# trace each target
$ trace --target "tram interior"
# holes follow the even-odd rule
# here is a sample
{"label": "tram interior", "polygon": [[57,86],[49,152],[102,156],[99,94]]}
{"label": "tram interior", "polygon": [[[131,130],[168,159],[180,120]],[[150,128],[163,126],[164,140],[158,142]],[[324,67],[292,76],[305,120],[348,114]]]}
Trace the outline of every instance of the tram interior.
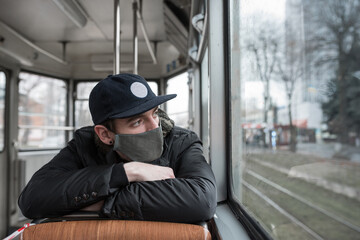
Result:
{"label": "tram interior", "polygon": [[[1,238],[20,227],[26,222],[31,221],[23,216],[17,205],[17,198],[22,189],[37,170],[51,159],[67,141],[71,139],[73,131],[86,124],[92,124],[87,107],[87,99],[90,90],[98,81],[115,72],[137,73],[147,79],[156,94],[165,94],[165,79],[182,74],[181,81],[187,86],[186,70],[189,63],[188,46],[192,38],[201,36],[189,26],[190,14],[201,13],[204,5],[189,0],[179,1],[154,0],[150,1],[90,1],[58,0],[50,1],[33,0],[29,1],[0,1],[0,58],[1,66],[8,70],[8,76],[19,92],[19,97],[14,106],[24,104],[24,114],[11,111],[7,113],[12,121],[19,122],[18,130],[12,129],[5,134],[12,135],[14,130],[21,136],[18,140],[7,140],[3,145],[11,144],[11,149],[15,151],[14,155],[10,153],[12,160],[6,160],[8,154],[3,154],[2,161],[7,163],[1,167],[7,169],[11,172],[2,178],[1,199],[2,203],[1,218]],[[65,118],[55,110],[53,120],[47,121],[37,114],[25,113],[45,108],[36,101],[46,101],[55,108],[65,108],[61,104],[66,105],[67,110],[59,110],[61,114],[68,114]],[[23,79],[29,79],[27,83],[16,85]],[[177,89],[175,77],[171,88]],[[72,112],[73,108],[81,108],[76,113]],[[173,233],[168,232],[169,236],[176,235],[176,228]],[[37,137],[45,133],[45,138]],[[53,80],[55,83],[43,84]],[[162,227],[172,229],[171,225]],[[37,97],[31,94],[44,95]],[[203,23],[204,16],[199,20]],[[42,127],[38,127],[39,122]]]}
{"label": "tram interior", "polygon": [[[236,0],[221,1],[211,0],[24,0],[0,0],[0,238],[5,237],[32,220],[22,215],[17,202],[20,193],[35,172],[50,160],[72,139],[74,131],[84,126],[93,124],[88,109],[88,95],[98,81],[114,73],[136,73],[144,77],[157,95],[177,93],[177,98],[161,106],[178,125],[196,132],[202,140],[204,154],[216,177],[218,206],[213,219],[200,226],[200,238],[204,227],[209,239],[360,239],[360,113],[358,109],[360,89],[360,0],[354,0],[258,0],[254,1]],[[131,225],[133,232],[143,227],[145,233],[153,232],[181,238],[188,233],[197,234],[199,229],[179,228],[160,223],[153,225]],[[92,227],[105,229],[101,222]],[[118,226],[113,221],[113,231]],[[70,216],[69,221],[79,216]]]}

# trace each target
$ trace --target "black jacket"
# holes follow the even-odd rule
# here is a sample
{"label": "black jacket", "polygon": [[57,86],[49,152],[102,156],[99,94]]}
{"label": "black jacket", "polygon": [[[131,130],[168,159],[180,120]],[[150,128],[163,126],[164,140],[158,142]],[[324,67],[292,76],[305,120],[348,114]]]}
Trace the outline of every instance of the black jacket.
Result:
{"label": "black jacket", "polygon": [[94,142],[94,127],[86,127],[76,131],[74,137],[65,148],[48,163],[35,173],[19,197],[19,206],[24,215],[30,219],[61,216],[83,208],[101,200],[105,200],[101,214],[110,218],[180,222],[188,223],[209,220],[214,215],[216,204],[216,188],[215,179],[211,169],[204,159],[201,142],[195,133],[178,127],[173,128],[164,139],[164,149],[161,157],[150,163],[162,166],[172,167],[176,178],[158,181],[137,182],[129,183],[124,170],[122,161],[114,150],[104,154]]}

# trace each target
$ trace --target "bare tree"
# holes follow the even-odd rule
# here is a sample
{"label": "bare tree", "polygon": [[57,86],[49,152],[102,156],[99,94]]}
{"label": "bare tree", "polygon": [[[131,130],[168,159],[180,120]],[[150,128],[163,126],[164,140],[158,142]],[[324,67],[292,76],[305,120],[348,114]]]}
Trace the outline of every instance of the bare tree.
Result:
{"label": "bare tree", "polygon": [[260,29],[256,34],[255,38],[252,39],[252,41],[247,43],[247,49],[254,55],[256,64],[257,71],[260,79],[264,85],[264,91],[263,96],[264,100],[263,119],[264,123],[268,123],[268,112],[270,108],[270,81],[274,72],[274,70],[276,59],[276,55],[278,51],[278,45],[277,40],[273,32],[264,29]]}
{"label": "bare tree", "polygon": [[[41,83],[38,81],[27,81],[28,84],[22,84],[21,86],[20,101],[20,106],[24,107],[23,108],[22,111],[26,113],[29,113],[33,103],[31,98],[30,97],[31,92]],[[28,142],[29,135],[31,130],[25,127],[24,132],[22,138],[21,137],[20,142],[22,146],[26,146]],[[20,124],[24,125],[28,125],[28,126],[32,124],[32,120],[30,116],[26,114],[22,116],[21,115],[19,120]]]}
{"label": "bare tree", "polygon": [[303,61],[304,51],[303,44],[296,34],[293,26],[286,21],[285,26],[286,33],[284,41],[279,51],[278,58],[276,61],[276,71],[280,76],[279,80],[283,82],[285,88],[288,105],[287,106],[289,122],[290,134],[290,150],[295,153],[296,150],[296,134],[297,136],[296,128],[293,124],[292,115],[292,98],[296,82],[302,77],[303,73]]}
{"label": "bare tree", "polygon": [[[258,76],[264,87],[263,98],[263,122],[267,124],[269,120],[268,117],[268,113],[271,108],[270,86],[270,82],[274,74],[274,70],[276,62],[276,57],[278,50],[278,41],[276,35],[277,32],[275,27],[276,23],[268,19],[259,20],[261,17],[254,16],[259,24],[258,26],[253,28],[251,34],[248,39],[245,43],[245,46],[248,52],[253,56]],[[265,148],[266,146],[266,135],[263,130],[261,138]],[[269,21],[275,24],[269,25]]]}

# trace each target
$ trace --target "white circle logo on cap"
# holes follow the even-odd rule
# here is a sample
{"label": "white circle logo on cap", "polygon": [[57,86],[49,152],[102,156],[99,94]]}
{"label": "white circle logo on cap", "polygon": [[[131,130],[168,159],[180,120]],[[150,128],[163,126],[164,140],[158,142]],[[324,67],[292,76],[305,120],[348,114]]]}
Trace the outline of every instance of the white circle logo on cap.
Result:
{"label": "white circle logo on cap", "polygon": [[131,84],[130,89],[133,95],[139,98],[143,98],[147,96],[148,92],[148,91],[145,85],[139,82],[135,82]]}

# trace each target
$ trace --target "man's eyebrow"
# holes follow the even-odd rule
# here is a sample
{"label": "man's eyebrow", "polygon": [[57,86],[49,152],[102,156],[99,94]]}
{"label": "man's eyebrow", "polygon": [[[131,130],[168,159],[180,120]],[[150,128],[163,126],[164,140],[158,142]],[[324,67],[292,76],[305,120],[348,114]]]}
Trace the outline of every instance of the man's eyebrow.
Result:
{"label": "man's eyebrow", "polygon": [[128,118],[126,121],[128,123],[129,123],[137,119],[138,118],[142,118],[140,117],[144,116],[144,113]]}
{"label": "man's eyebrow", "polygon": [[[146,113],[141,113],[143,114],[136,115],[127,119],[126,122],[127,123],[129,123],[135,120],[135,119],[143,117],[145,114]],[[157,108],[154,108],[153,113],[157,111],[159,107],[155,107]]]}

